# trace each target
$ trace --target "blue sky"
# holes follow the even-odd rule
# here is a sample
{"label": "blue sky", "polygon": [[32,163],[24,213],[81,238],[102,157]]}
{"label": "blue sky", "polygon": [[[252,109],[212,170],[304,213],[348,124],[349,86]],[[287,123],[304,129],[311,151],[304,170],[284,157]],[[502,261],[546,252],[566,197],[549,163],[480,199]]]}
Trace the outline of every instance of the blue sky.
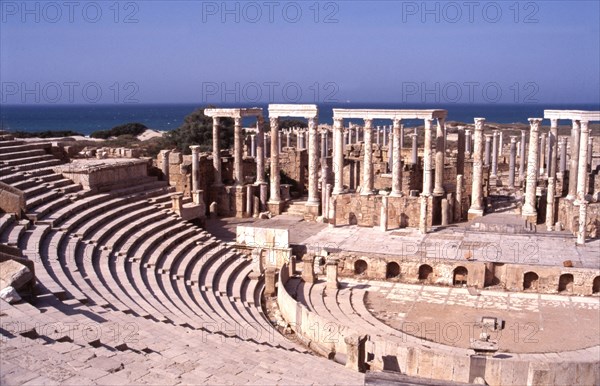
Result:
{"label": "blue sky", "polygon": [[255,2],[187,1],[74,1],[70,7],[61,2],[0,0],[0,72],[3,104],[54,103],[86,103],[91,100],[103,103],[222,103],[285,102],[503,103],[600,103],[600,1],[498,1],[494,2],[350,1],[259,1]]}

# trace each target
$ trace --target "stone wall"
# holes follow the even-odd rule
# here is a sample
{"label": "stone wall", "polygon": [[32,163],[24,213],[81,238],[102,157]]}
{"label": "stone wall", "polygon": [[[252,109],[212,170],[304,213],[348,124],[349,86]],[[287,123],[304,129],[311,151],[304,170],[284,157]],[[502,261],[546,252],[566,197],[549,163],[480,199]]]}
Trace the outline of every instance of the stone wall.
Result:
{"label": "stone wall", "polygon": [[[368,227],[379,226],[381,213],[382,201],[382,196],[376,195],[362,196],[356,193],[348,193],[334,196],[335,214],[335,220],[334,224],[337,226],[350,225],[356,225]],[[388,197],[388,229],[419,226],[420,198],[404,196],[405,197]],[[427,218],[428,226],[432,225],[432,214],[430,209]],[[429,208],[431,208],[433,198],[429,197]]]}
{"label": "stone wall", "polygon": [[[563,225],[565,229],[571,232],[575,235],[577,234],[579,226],[579,207],[574,205],[572,201],[565,198],[560,198],[558,201],[558,221]],[[600,203],[589,203],[587,211],[587,216],[586,229],[588,238],[596,238],[600,237]]]}
{"label": "stone wall", "polygon": [[80,185],[95,192],[108,190],[123,185],[129,186],[137,180],[145,179],[148,175],[148,171],[149,161],[136,159],[112,159],[110,163],[106,160],[92,160],[74,160],[72,163],[54,167],[54,172],[58,173]]}
{"label": "stone wall", "polygon": [[284,182],[282,178],[282,183],[288,183],[292,185],[291,190],[298,192],[302,195],[307,192],[308,182],[308,154],[307,150],[298,150],[291,147],[289,148],[284,148],[279,157],[279,161],[280,169],[287,178]]}
{"label": "stone wall", "polygon": [[26,201],[25,194],[20,190],[2,182],[0,182],[0,210],[6,213],[12,213],[16,214],[17,218],[21,217],[22,213],[25,213],[26,209]]}

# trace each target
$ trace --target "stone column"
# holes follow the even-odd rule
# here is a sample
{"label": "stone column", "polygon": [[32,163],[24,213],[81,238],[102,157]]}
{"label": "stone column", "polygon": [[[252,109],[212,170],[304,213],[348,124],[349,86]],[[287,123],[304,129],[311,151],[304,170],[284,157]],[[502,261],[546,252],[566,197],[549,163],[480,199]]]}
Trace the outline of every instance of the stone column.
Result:
{"label": "stone column", "polygon": [[389,197],[387,196],[382,196],[382,203],[380,211],[380,230],[383,231],[387,231],[388,219],[388,209]]}
{"label": "stone column", "polygon": [[458,176],[457,174],[456,191],[456,195],[455,197],[456,201],[454,206],[455,210],[455,216],[454,216],[457,222],[463,221],[462,220],[463,208],[462,203],[462,199],[464,187],[464,176],[460,174]]}
{"label": "stone column", "polygon": [[380,126],[376,126],[376,143],[377,145],[381,145],[381,128]]}
{"label": "stone column", "polygon": [[516,154],[516,143],[517,137],[515,136],[511,136],[510,139],[510,147],[509,170],[509,179],[508,184],[509,188],[511,188],[515,187],[515,176]]}
{"label": "stone column", "polygon": [[277,145],[278,153],[279,155],[282,151],[282,142],[281,131],[278,131],[277,136]]}
{"label": "stone column", "polygon": [[326,267],[327,289],[333,289],[337,290],[339,286],[338,277],[338,259],[334,258],[326,258]]}
{"label": "stone column", "polygon": [[519,159],[519,181],[521,182],[525,181],[525,169],[526,151],[527,143],[526,136],[526,132],[525,130],[521,130],[521,143]]}
{"label": "stone column", "polygon": [[302,278],[305,283],[312,283],[316,282],[316,276],[314,272],[314,260],[315,256],[311,253],[308,253],[304,255],[302,260],[303,262]]}
{"label": "stone column", "polygon": [[557,169],[558,147],[559,142],[558,139],[558,119],[551,119],[551,125],[549,135],[549,156],[548,177],[556,177]]}
{"label": "stone column", "polygon": [[538,152],[539,136],[539,130],[542,119],[536,118],[530,118],[529,120],[531,128],[530,127],[529,148],[525,198],[525,202],[522,209],[522,217],[533,217],[537,216],[536,203],[536,190],[539,154]]}
{"label": "stone column", "polygon": [[484,162],[484,166],[490,166],[491,155],[491,151],[492,135],[490,134],[485,134],[485,147]]}
{"label": "stone column", "polygon": [[[265,270],[265,284],[264,295],[268,298],[276,296],[276,281],[277,269],[274,267],[267,267]],[[278,141],[272,140],[276,147]],[[276,137],[271,137],[273,139]]]}
{"label": "stone column", "polygon": [[471,130],[465,130],[465,151],[469,156],[472,152],[472,145]]}
{"label": "stone column", "polygon": [[457,140],[457,161],[456,166],[457,170],[456,171],[457,175],[464,175],[465,155],[465,133],[464,126],[459,126],[457,132],[458,135]]}
{"label": "stone column", "polygon": [[253,209],[254,196],[253,191],[253,185],[246,185],[246,217],[249,217],[248,218],[252,217]]}
{"label": "stone column", "polygon": [[503,162],[503,158],[502,154],[503,150],[503,136],[502,131],[498,131],[498,149],[497,153],[498,155],[497,159],[497,163],[501,163]]}
{"label": "stone column", "polygon": [[327,157],[327,146],[326,133],[325,131],[321,131],[320,135],[321,139],[321,158],[323,159]]}
{"label": "stone column", "polygon": [[539,174],[542,175],[545,173],[545,159],[546,153],[545,155],[546,147],[546,134],[544,133],[540,133],[540,138],[539,159]]}
{"label": "stone column", "polygon": [[561,137],[560,140],[561,153],[559,171],[561,179],[563,178],[565,170],[566,170],[567,150],[567,141],[566,137]]}
{"label": "stone column", "polygon": [[446,227],[449,223],[449,218],[448,220],[449,214],[449,204],[447,199],[444,197],[441,201],[441,225]]}
{"label": "stone column", "polygon": [[393,130],[392,145],[393,151],[392,155],[393,159],[392,164],[392,187],[391,196],[397,197],[402,195],[402,174],[401,176],[402,169],[400,153],[401,155],[401,126],[402,128],[401,120],[395,119],[393,122]]}
{"label": "stone column", "polygon": [[580,133],[580,121],[574,119],[572,123],[571,138],[571,148],[569,168],[569,183],[567,199],[574,200],[577,195],[577,185],[579,161]]}
{"label": "stone column", "polygon": [[352,125],[350,124],[349,123],[348,131],[348,135],[349,139],[348,140],[348,144],[351,145],[353,144],[353,130],[354,130]]}
{"label": "stone column", "polygon": [[264,127],[264,118],[261,116],[259,116],[257,122],[256,150],[256,173],[257,177],[256,180],[256,184],[266,183],[265,176],[265,166]]}
{"label": "stone column", "polygon": [[213,148],[213,159],[214,179],[213,186],[222,186],[222,169],[220,153],[220,117],[213,117],[213,130],[212,134]]}
{"label": "stone column", "polygon": [[234,170],[233,174],[234,178],[234,184],[239,185],[243,184],[243,157],[242,128],[242,118],[237,116],[234,120]]}
{"label": "stone column", "polygon": [[482,189],[483,181],[483,159],[484,153],[483,134],[483,130],[485,119],[483,118],[475,118],[474,139],[473,165],[472,176],[472,190],[471,205],[469,211],[469,219],[476,217],[483,216],[484,207],[483,206],[483,193]]}
{"label": "stone column", "polygon": [[[348,131],[343,131],[343,143],[344,146],[349,144],[349,135]],[[343,128],[341,129],[343,130]]]}
{"label": "stone column", "polygon": [[279,120],[276,116],[270,119],[271,139],[270,176],[270,195],[269,204],[278,204],[281,202],[280,193],[280,180],[279,157],[277,142],[276,140],[279,129]]}
{"label": "stone column", "polygon": [[373,119],[364,119],[365,124],[364,127],[364,151],[363,174],[363,181],[361,189],[361,195],[368,195],[373,193],[373,185],[372,144],[372,127]]}
{"label": "stone column", "polygon": [[425,119],[424,129],[425,135],[424,152],[423,159],[424,157],[423,178],[423,196],[430,196],[432,192],[431,175],[432,157],[431,128],[434,119]]}
{"label": "stone column", "polygon": [[334,131],[333,135],[334,137],[334,159],[333,163],[334,175],[334,185],[333,194],[339,194],[343,193],[343,175],[344,155],[343,148],[344,150],[343,141],[343,118],[334,118]]}
{"label": "stone column", "polygon": [[585,200],[579,203],[579,224],[577,236],[577,244],[584,245],[586,237],[586,232],[587,214],[588,204]]}
{"label": "stone column", "polygon": [[169,182],[169,162],[170,150],[161,150],[160,152],[162,155],[162,159],[161,170],[165,181]]}
{"label": "stone column", "polygon": [[[400,127],[400,149],[404,149],[404,125],[401,124]],[[385,131],[385,126],[384,129]]]}
{"label": "stone column", "polygon": [[309,153],[308,166],[309,172],[308,185],[308,204],[319,204],[318,189],[318,172],[319,164],[318,149],[317,126],[317,117],[308,118],[309,134],[309,142],[308,147]]}
{"label": "stone column", "polygon": [[289,148],[291,143],[290,139],[291,133],[291,129],[288,129],[286,132],[286,147]]}
{"label": "stone column", "polygon": [[[590,169],[591,169],[593,156],[593,137],[589,137],[588,144],[588,155],[587,164]],[[591,135],[591,130],[590,133]]]}
{"label": "stone column", "polygon": [[590,133],[588,123],[587,121],[581,121],[580,126],[580,138],[579,142],[580,146],[579,153],[578,169],[577,184],[577,202],[581,202],[586,201],[585,197],[587,193],[588,189],[588,169],[587,165],[588,159],[588,141]]}
{"label": "stone column", "polygon": [[420,200],[420,206],[419,227],[419,231],[422,235],[427,233],[427,220],[428,200],[428,196],[421,195]]}
{"label": "stone column", "polygon": [[555,199],[554,195],[555,189],[555,177],[549,177],[548,179],[547,196],[546,217],[545,221],[546,227],[548,231],[552,231],[554,227],[554,205]]}
{"label": "stone column", "polygon": [[435,169],[435,185],[433,193],[436,195],[443,195],[445,192],[443,186],[443,181],[445,158],[445,136],[444,119],[439,118],[437,123],[436,136],[436,155],[435,160],[436,164]]}
{"label": "stone column", "polygon": [[411,160],[412,164],[417,164],[418,162],[418,138],[417,134],[411,134],[412,140],[412,149]]}
{"label": "stone column", "polygon": [[196,145],[195,145],[190,146],[190,147],[192,154],[192,191],[195,191],[200,190],[199,177],[199,154],[200,146]]}
{"label": "stone column", "polygon": [[384,146],[388,146],[389,141],[388,138],[388,130],[387,125],[384,125],[383,128],[383,144]]}
{"label": "stone column", "polygon": [[493,133],[492,153],[491,166],[492,166],[491,175],[493,177],[497,177],[498,163],[498,152],[499,144],[498,142],[499,138],[499,134],[496,130]]}
{"label": "stone column", "polygon": [[252,158],[256,158],[256,142],[255,138],[256,136],[255,134],[251,134],[250,136],[251,140],[250,149],[250,154]]}

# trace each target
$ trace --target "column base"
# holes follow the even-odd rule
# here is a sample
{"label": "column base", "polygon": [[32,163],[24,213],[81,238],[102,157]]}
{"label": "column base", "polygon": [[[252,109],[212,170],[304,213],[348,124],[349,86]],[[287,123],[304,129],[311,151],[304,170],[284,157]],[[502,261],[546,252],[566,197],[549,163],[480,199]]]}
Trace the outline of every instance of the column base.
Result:
{"label": "column base", "polygon": [[271,201],[267,202],[268,211],[273,215],[280,215],[283,211],[284,202],[280,201],[274,202],[276,201]]}
{"label": "column base", "polygon": [[389,196],[390,197],[403,197],[404,195],[401,191],[399,192],[394,192],[392,191]]}
{"label": "column base", "polygon": [[320,204],[317,200],[317,202],[307,202],[305,205],[305,212],[304,216],[305,220],[311,221],[315,221],[319,215]]}
{"label": "column base", "polygon": [[445,191],[443,189],[441,190],[435,190],[434,188],[433,195],[436,196],[441,196],[445,195]]}
{"label": "column base", "polygon": [[484,213],[484,211],[485,210],[481,209],[470,208],[468,211],[468,219],[469,221],[479,217],[483,217]]}

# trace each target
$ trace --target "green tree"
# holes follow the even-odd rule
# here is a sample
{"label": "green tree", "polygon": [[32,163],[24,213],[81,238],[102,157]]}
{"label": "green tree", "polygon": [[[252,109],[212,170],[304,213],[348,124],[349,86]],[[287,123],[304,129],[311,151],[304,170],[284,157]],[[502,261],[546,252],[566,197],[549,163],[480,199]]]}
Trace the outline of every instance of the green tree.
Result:
{"label": "green tree", "polygon": [[[176,129],[171,131],[166,134],[167,140],[173,144],[178,150],[185,154],[191,154],[189,147],[191,145],[199,145],[202,152],[212,150],[212,138],[213,122],[212,117],[206,116],[203,108],[199,108],[194,111],[185,117],[182,125]],[[220,118],[220,142],[222,150],[228,148],[233,144],[234,127],[234,121],[230,118]],[[213,106],[207,106],[208,109]]]}
{"label": "green tree", "polygon": [[117,137],[123,135],[137,136],[145,132],[148,128],[144,125],[140,123],[134,122],[136,123],[128,123],[114,127],[109,130],[102,130],[94,132],[89,136],[95,138],[107,139],[111,137]]}

